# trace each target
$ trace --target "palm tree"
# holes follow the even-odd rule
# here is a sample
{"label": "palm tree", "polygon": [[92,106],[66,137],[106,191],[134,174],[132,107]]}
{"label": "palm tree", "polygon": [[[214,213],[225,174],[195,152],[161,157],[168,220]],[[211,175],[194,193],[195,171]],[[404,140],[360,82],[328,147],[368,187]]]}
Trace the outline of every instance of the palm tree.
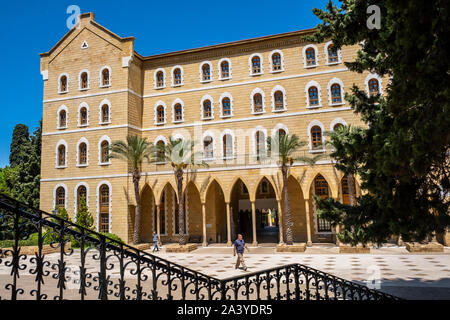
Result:
{"label": "palm tree", "polygon": [[288,136],[288,134],[284,134],[268,138],[268,145],[270,149],[272,159],[277,158],[277,163],[281,170],[283,183],[282,194],[283,192],[284,211],[286,239],[286,245],[293,245],[293,238],[291,216],[288,191],[288,176],[290,167],[293,165],[294,161],[302,161],[312,166],[324,155],[318,155],[314,157],[298,156],[294,157],[295,152],[307,144],[307,142],[300,140],[297,135]]}
{"label": "palm tree", "polygon": [[139,190],[139,183],[141,176],[141,171],[142,163],[146,158],[148,162],[153,152],[152,144],[145,139],[136,135],[128,135],[125,141],[114,141],[111,146],[109,158],[115,158],[124,160],[128,163],[128,167],[132,176],[134,187],[136,204],[135,213],[135,221],[133,237],[133,242],[136,244],[140,242],[141,206],[141,200]]}
{"label": "palm tree", "polygon": [[195,143],[188,140],[178,139],[171,137],[166,145],[162,144],[156,146],[156,153],[153,159],[154,162],[162,162],[162,161],[170,163],[173,169],[177,188],[178,206],[179,232],[179,245],[185,245],[187,241],[184,228],[185,224],[183,189],[184,172],[188,167],[201,166],[208,166],[204,161],[197,161],[199,154],[198,152],[194,152]]}

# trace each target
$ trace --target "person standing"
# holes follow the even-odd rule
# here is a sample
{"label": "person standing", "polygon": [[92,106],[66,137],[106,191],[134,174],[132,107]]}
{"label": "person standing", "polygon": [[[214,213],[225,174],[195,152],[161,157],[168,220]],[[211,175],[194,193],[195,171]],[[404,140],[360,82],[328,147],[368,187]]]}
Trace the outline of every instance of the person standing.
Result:
{"label": "person standing", "polygon": [[242,234],[238,234],[238,238],[234,243],[233,255],[236,256],[236,252],[237,254],[237,259],[235,267],[236,270],[242,263],[243,270],[246,271],[247,269],[243,255],[244,253],[244,248],[245,250],[246,248],[249,253],[249,249],[245,243],[243,239],[243,238]]}
{"label": "person standing", "polygon": [[155,232],[153,232],[153,237],[154,245],[153,252],[158,251],[159,251],[158,242],[159,239],[157,233]]}

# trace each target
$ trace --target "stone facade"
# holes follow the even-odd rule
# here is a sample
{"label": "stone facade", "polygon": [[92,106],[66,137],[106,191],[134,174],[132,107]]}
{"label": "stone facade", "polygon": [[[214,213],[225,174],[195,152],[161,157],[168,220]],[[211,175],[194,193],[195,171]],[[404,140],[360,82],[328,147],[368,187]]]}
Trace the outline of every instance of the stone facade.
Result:
{"label": "stone facade", "polygon": [[[248,242],[283,242],[281,175],[275,164],[265,164],[256,158],[256,132],[265,139],[282,129],[287,133],[297,135],[309,144],[297,154],[303,156],[326,155],[312,167],[296,161],[291,169],[288,184],[295,242],[335,242],[334,231],[319,221],[314,211],[313,193],[326,194],[336,199],[344,199],[346,187],[342,173],[335,170],[325,150],[313,147],[313,128],[320,129],[323,143],[326,131],[333,130],[334,125],[363,125],[342,97],[354,84],[367,89],[369,79],[377,79],[381,93],[387,81],[374,75],[351,73],[342,62],[354,60],[358,47],[344,47],[336,54],[337,62],[329,63],[328,43],[311,45],[301,38],[314,30],[307,30],[152,56],[144,57],[134,51],[134,38],[121,38],[96,23],[92,13],[81,14],[79,25],[67,33],[49,52],[41,54],[41,71],[44,81],[43,126],[41,188],[41,210],[51,211],[58,205],[64,205],[71,216],[75,216],[79,187],[84,185],[89,208],[97,222],[97,228],[114,233],[129,242],[132,237],[135,204],[133,186],[126,162],[115,159],[102,163],[101,143],[125,139],[126,135],[137,134],[156,144],[175,136],[197,141],[201,149],[207,135],[213,140],[213,153],[208,168],[199,168],[185,175],[186,229],[192,239],[200,237],[203,243],[228,242],[241,232]],[[163,241],[177,241],[175,179],[168,164],[144,164],[140,186],[143,206],[142,235],[144,241],[151,241],[153,231],[158,231]],[[306,53],[307,48],[314,48],[316,65],[307,66]],[[263,112],[255,112],[253,94],[262,95]],[[308,89],[314,85],[319,93],[317,105],[311,104]],[[333,103],[333,84],[339,84],[342,103]],[[209,99],[211,103],[211,118],[204,119],[203,102]],[[231,159],[223,160],[224,143],[232,144]],[[260,59],[260,74],[251,74],[255,55]],[[87,160],[81,161],[80,143],[87,144]],[[224,97],[230,98],[231,115],[224,114]],[[156,113],[159,106],[164,108],[164,120],[159,124]],[[182,119],[177,119],[174,111],[178,103],[182,106]],[[61,126],[60,111],[65,109],[67,125]],[[82,106],[87,108],[87,121],[80,121]],[[102,106],[108,106],[109,119],[102,119]],[[203,79],[205,65],[210,67],[209,80]],[[222,70],[222,61],[227,61],[229,77]],[[103,72],[107,68],[110,81],[103,83]],[[275,97],[278,90],[282,95],[281,109]],[[59,163],[60,149],[65,152],[64,164]],[[88,76],[88,88],[83,88],[84,71]],[[181,71],[181,83],[177,83],[174,71]],[[158,88],[158,75],[161,70],[164,79]],[[357,177],[356,194],[361,194]],[[62,190],[64,198],[59,200],[57,194]],[[67,87],[60,81],[64,75]],[[226,134],[232,139],[228,142]]]}

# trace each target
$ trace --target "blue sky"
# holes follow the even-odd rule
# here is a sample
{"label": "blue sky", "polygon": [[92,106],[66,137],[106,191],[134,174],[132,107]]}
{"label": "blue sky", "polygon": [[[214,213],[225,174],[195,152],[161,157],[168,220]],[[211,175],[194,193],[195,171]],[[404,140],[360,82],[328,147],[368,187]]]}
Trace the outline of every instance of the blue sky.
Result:
{"label": "blue sky", "polygon": [[132,36],[136,37],[135,50],[144,56],[256,37],[315,27],[320,21],[311,13],[314,7],[324,8],[327,0],[291,1],[234,1],[156,1],[152,0],[127,2],[110,0],[110,1],[79,0],[65,1],[5,1],[2,5],[2,14],[0,34],[2,40],[0,44],[3,76],[0,77],[1,103],[3,114],[2,126],[0,130],[0,167],[8,165],[11,137],[14,126],[19,123],[27,124],[32,134],[42,116],[42,78],[40,74],[39,53],[46,52],[68,31],[66,21],[69,16],[66,12],[69,5],[78,5],[82,12],[94,12],[96,21],[120,36]]}

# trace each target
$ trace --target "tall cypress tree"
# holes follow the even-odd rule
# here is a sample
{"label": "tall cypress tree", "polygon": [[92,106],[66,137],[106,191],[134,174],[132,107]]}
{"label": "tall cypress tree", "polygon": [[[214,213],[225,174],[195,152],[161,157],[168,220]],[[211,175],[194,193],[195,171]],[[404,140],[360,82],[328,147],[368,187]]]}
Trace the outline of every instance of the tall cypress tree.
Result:
{"label": "tall cypress tree", "polygon": [[10,158],[9,156],[10,165],[13,167],[21,163],[23,159],[22,157],[23,155],[22,149],[25,143],[29,142],[29,132],[28,127],[24,124],[17,124],[13,130],[12,141],[10,147]]}

